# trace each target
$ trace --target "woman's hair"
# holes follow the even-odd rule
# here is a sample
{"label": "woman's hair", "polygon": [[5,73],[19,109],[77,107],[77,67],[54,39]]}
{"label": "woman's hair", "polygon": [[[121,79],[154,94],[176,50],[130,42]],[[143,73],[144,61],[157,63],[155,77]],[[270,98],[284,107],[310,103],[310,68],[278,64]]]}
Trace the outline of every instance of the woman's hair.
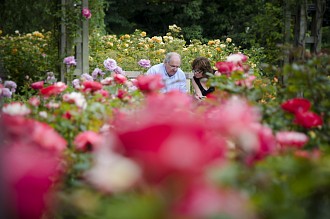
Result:
{"label": "woman's hair", "polygon": [[205,73],[209,73],[213,74],[213,69],[212,69],[210,61],[205,57],[198,57],[194,59],[191,65],[192,69],[195,70],[201,70],[203,73],[203,77],[207,77],[209,76]]}

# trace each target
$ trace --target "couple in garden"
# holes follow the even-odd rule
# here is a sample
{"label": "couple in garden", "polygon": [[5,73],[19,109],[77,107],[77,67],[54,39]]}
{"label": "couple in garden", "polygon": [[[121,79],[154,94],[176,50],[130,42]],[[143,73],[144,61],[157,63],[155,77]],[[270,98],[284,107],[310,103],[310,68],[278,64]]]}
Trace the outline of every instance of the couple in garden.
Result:
{"label": "couple in garden", "polygon": [[[148,75],[160,74],[165,83],[165,87],[161,91],[165,93],[174,90],[178,90],[185,93],[187,92],[186,76],[184,72],[180,69],[181,61],[181,57],[178,53],[174,52],[167,53],[163,63],[157,64],[151,67],[147,72]],[[198,57],[194,59],[191,65],[192,71],[194,74],[192,82],[193,87],[194,91],[193,91],[195,99],[203,99],[208,94],[214,91],[216,89],[213,87],[209,87],[207,84],[208,73],[215,73],[211,66],[210,62],[207,58],[203,57]]]}

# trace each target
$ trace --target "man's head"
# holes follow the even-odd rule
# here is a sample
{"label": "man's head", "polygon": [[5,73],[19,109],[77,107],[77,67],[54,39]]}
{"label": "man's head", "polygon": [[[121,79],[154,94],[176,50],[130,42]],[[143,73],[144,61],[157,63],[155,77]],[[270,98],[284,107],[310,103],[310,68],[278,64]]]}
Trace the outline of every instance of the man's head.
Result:
{"label": "man's head", "polygon": [[170,52],[169,54],[168,52],[164,60],[164,63],[166,71],[170,76],[174,75],[177,71],[181,64],[181,57],[178,53],[174,52]]}

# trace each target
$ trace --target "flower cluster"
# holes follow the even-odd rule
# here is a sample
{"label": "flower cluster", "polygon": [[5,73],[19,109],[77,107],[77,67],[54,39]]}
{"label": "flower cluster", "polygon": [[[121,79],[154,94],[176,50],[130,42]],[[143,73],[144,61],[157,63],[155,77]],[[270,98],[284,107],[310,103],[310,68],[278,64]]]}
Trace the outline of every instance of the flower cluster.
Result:
{"label": "flower cluster", "polygon": [[233,73],[238,73],[241,75],[241,79],[237,79],[234,84],[241,86],[249,88],[253,88],[253,83],[254,81],[257,77],[250,72],[250,68],[247,64],[248,57],[245,55],[241,53],[235,53],[237,54],[232,54],[227,57],[226,61],[222,61],[216,62],[215,66],[217,69],[217,73],[216,71],[215,75],[218,76],[224,75],[228,77],[228,78],[232,76]]}
{"label": "flower cluster", "polygon": [[236,53],[238,54],[232,54],[228,56],[226,61],[221,61],[216,63],[215,65],[219,73],[224,75],[229,76],[235,71],[247,72],[245,71],[249,69],[246,68],[246,65],[242,65],[248,60],[248,57],[245,55],[241,53]]}
{"label": "flower cluster", "polygon": [[311,128],[315,127],[322,126],[323,122],[322,118],[317,114],[311,111],[310,112],[311,105],[310,101],[304,98],[295,98],[288,100],[281,104],[282,109],[286,111],[294,114],[295,116],[294,122],[306,128]]}
{"label": "flower cluster", "polygon": [[17,84],[13,81],[8,80],[10,81],[5,81],[2,85],[0,80],[0,99],[1,101],[2,97],[11,98],[13,93],[15,93],[17,88]]}

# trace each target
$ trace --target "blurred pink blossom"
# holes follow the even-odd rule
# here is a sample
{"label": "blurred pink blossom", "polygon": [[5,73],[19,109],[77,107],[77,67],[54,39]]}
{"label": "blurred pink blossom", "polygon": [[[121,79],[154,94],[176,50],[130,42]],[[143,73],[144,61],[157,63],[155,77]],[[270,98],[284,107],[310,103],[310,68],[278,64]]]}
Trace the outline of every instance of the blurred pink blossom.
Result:
{"label": "blurred pink blossom", "polygon": [[135,86],[143,92],[147,93],[156,92],[157,92],[165,86],[165,85],[162,79],[161,75],[157,74],[153,75],[139,75],[134,83]]}
{"label": "blurred pink blossom", "polygon": [[309,140],[307,135],[303,133],[292,131],[282,131],[276,133],[276,139],[279,144],[284,148],[287,147],[291,147],[300,148],[304,146],[308,141]]}
{"label": "blurred pink blossom", "polygon": [[99,134],[93,131],[85,131],[80,133],[75,137],[74,142],[75,148],[77,151],[81,151],[85,152],[88,151],[92,151],[99,147],[102,142],[102,136]]}

